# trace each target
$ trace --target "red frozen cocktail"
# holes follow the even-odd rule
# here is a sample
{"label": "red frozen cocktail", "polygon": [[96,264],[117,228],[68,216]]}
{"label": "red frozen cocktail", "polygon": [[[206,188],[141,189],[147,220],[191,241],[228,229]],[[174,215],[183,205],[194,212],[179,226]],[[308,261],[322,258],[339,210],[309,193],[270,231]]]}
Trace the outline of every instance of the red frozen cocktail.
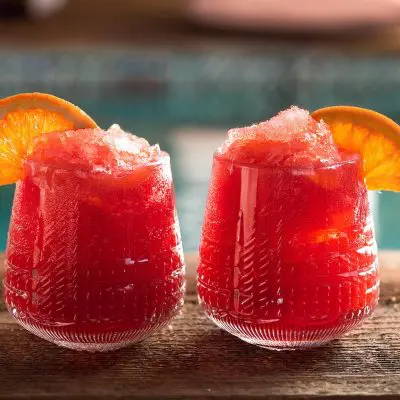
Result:
{"label": "red frozen cocktail", "polygon": [[112,350],[142,339],[169,322],[183,303],[184,279],[184,263],[175,203],[169,156],[156,146],[150,146],[145,140],[126,133],[116,126],[107,131],[92,129],[51,133],[37,138],[32,154],[26,159],[24,177],[17,185],[9,234],[4,282],[6,303],[13,316],[28,330],[45,339],[70,348],[97,351]]}
{"label": "red frozen cocktail", "polygon": [[379,287],[378,270],[373,224],[363,173],[362,161],[359,155],[339,152],[328,126],[313,119],[307,111],[293,107],[266,122],[246,128],[230,130],[228,139],[215,154],[202,235],[198,273],[198,294],[207,314],[217,325],[247,342],[273,349],[290,349],[318,345],[338,337],[353,328],[371,314],[377,304]]}

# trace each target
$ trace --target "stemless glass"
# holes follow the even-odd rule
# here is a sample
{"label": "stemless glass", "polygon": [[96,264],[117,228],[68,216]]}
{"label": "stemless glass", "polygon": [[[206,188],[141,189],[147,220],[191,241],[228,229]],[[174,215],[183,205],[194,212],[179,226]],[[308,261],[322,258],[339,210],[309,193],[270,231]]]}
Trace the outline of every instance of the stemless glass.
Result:
{"label": "stemless glass", "polygon": [[38,336],[62,346],[78,350],[99,351],[113,350],[143,339],[169,322],[183,304],[184,288],[184,264],[169,157],[166,153],[161,153],[159,161],[138,165],[124,176],[115,177],[105,171],[89,172],[77,169],[61,169],[54,166],[28,162],[25,167],[25,178],[17,184],[7,246],[4,285],[6,303],[10,312],[22,326]]}
{"label": "stemless glass", "polygon": [[241,164],[229,161],[215,154],[202,234],[198,272],[198,295],[207,315],[221,328],[249,343],[276,350],[291,349],[320,345],[342,335],[358,325],[373,312],[378,302],[379,284],[376,246],[372,217],[362,173],[362,162],[358,156],[343,155],[345,161],[328,167],[314,168],[274,167]]}

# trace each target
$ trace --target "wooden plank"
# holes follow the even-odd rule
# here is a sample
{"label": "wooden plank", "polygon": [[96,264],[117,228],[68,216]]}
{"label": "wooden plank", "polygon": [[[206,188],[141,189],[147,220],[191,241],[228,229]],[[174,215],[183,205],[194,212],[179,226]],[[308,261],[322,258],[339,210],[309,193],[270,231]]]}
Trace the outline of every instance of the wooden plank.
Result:
{"label": "wooden plank", "polygon": [[220,330],[206,319],[197,303],[194,290],[196,255],[187,257],[189,289],[184,311],[169,327],[138,345],[112,353],[100,354],[79,353],[57,347],[37,338],[23,330],[1,311],[0,324],[0,399],[42,399],[51,397],[81,399],[139,398],[143,399],[190,398],[197,399],[234,397],[240,399],[260,397],[277,399],[288,397],[338,397],[342,396],[395,398],[400,395],[400,253],[381,253],[382,275],[382,302],[374,316],[352,334],[321,348],[302,352],[270,352],[247,344]]}

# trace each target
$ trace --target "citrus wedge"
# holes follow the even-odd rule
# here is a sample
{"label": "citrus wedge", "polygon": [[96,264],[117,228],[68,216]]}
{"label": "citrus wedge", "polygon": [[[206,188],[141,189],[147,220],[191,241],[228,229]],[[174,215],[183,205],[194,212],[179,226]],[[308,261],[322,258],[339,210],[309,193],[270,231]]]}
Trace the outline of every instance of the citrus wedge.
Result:
{"label": "citrus wedge", "polygon": [[62,99],[49,94],[37,93],[25,93],[8,97],[0,100],[0,185],[14,183],[23,177],[23,164],[26,157],[32,150],[33,139],[37,136],[46,133],[54,131],[74,130],[82,128],[92,128],[97,127],[96,123],[85,113],[76,106]]}
{"label": "citrus wedge", "polygon": [[373,190],[379,190],[400,191],[400,126],[389,118],[381,114],[371,110],[357,107],[347,106],[333,106],[320,109],[312,113],[312,117],[318,121],[323,120],[328,124],[333,134],[334,140],[340,149],[352,153],[358,153],[362,155],[364,162],[364,171],[368,189]]}

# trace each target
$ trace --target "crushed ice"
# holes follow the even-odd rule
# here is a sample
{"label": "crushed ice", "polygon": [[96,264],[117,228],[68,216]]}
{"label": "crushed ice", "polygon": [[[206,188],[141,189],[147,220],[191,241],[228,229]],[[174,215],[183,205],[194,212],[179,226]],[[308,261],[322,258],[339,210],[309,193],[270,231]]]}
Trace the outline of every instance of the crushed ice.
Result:
{"label": "crushed ice", "polygon": [[153,162],[159,160],[161,153],[159,145],[151,146],[146,139],[134,135],[121,129],[119,125],[115,124],[105,131],[99,128],[93,129],[83,129],[74,131],[54,132],[38,137],[30,159],[48,164],[56,164],[60,166],[79,168],[101,174],[111,174],[117,172],[117,170],[130,170],[135,168],[140,164]]}
{"label": "crushed ice", "polygon": [[217,152],[232,160],[269,165],[309,166],[317,164],[322,165],[329,165],[341,161],[340,155],[328,125],[321,121],[317,121],[312,118],[309,112],[296,106],[293,106],[266,121],[243,128],[235,128],[228,131],[228,138],[222,145]]}

